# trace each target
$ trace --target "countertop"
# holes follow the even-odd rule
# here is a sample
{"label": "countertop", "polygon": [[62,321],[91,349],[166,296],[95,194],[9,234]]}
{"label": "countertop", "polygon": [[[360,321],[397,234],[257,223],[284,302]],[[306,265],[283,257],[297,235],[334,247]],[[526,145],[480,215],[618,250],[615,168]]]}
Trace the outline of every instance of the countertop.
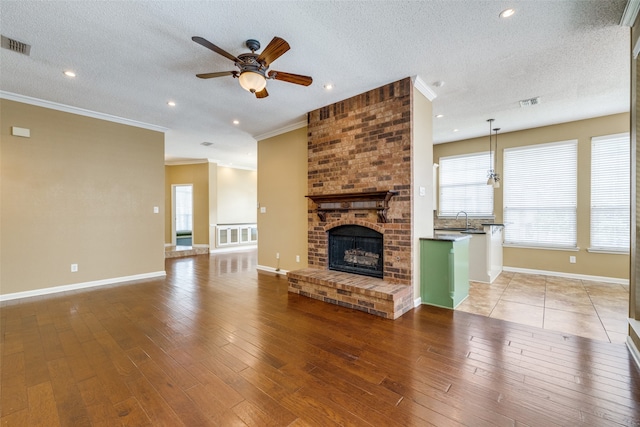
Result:
{"label": "countertop", "polygon": [[419,239],[422,240],[445,241],[451,242],[454,241],[458,241],[462,240],[469,239],[472,237],[470,234],[440,234],[433,237],[423,237]]}

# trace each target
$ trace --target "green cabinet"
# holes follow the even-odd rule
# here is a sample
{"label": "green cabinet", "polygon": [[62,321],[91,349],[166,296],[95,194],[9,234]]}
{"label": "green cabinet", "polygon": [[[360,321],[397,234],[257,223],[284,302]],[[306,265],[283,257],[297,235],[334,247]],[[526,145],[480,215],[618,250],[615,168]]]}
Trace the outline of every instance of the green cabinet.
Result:
{"label": "green cabinet", "polygon": [[454,308],[469,296],[469,245],[470,235],[440,235],[433,238],[420,238],[420,272],[421,302],[425,304],[448,308]]}

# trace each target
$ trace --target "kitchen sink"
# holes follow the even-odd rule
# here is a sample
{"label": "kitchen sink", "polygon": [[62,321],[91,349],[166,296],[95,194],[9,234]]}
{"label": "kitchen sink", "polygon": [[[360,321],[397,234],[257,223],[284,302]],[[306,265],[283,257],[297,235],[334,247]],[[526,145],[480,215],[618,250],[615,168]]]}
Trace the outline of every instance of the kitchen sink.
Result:
{"label": "kitchen sink", "polygon": [[485,234],[487,233],[483,230],[473,229],[465,229],[461,231],[459,231],[463,234]]}

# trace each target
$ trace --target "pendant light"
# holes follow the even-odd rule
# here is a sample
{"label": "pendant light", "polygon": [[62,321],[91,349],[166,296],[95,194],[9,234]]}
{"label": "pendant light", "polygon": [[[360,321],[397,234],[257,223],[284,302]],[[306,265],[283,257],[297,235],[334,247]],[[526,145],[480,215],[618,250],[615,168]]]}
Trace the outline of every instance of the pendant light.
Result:
{"label": "pendant light", "polygon": [[496,176],[495,172],[493,168],[493,164],[492,141],[492,124],[495,119],[488,119],[487,122],[489,122],[489,144],[490,164],[490,168],[487,173],[487,185],[495,186],[496,179],[495,181]]}
{"label": "pendant light", "polygon": [[493,187],[495,188],[499,188],[500,186],[500,177],[498,173],[496,172],[498,168],[497,164],[498,152],[498,132],[501,128],[494,128],[493,130],[495,133],[495,149],[494,153],[491,157],[495,156],[495,169],[493,173]]}

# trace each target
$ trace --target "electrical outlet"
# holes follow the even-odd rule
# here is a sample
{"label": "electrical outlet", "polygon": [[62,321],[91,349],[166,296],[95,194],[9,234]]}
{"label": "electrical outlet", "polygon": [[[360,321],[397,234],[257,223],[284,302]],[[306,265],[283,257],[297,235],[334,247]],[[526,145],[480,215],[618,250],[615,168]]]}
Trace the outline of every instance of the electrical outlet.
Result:
{"label": "electrical outlet", "polygon": [[280,255],[278,251],[276,254],[276,259],[279,259],[280,257]]}
{"label": "electrical outlet", "polygon": [[573,264],[577,263],[576,262],[576,258],[577,257],[573,256],[568,257],[570,258],[570,261],[569,262]]}
{"label": "electrical outlet", "polygon": [[77,272],[78,270],[78,264],[71,264],[71,272]]}
{"label": "electrical outlet", "polygon": [[298,255],[296,255],[296,262],[299,263],[300,261],[300,256]]}

